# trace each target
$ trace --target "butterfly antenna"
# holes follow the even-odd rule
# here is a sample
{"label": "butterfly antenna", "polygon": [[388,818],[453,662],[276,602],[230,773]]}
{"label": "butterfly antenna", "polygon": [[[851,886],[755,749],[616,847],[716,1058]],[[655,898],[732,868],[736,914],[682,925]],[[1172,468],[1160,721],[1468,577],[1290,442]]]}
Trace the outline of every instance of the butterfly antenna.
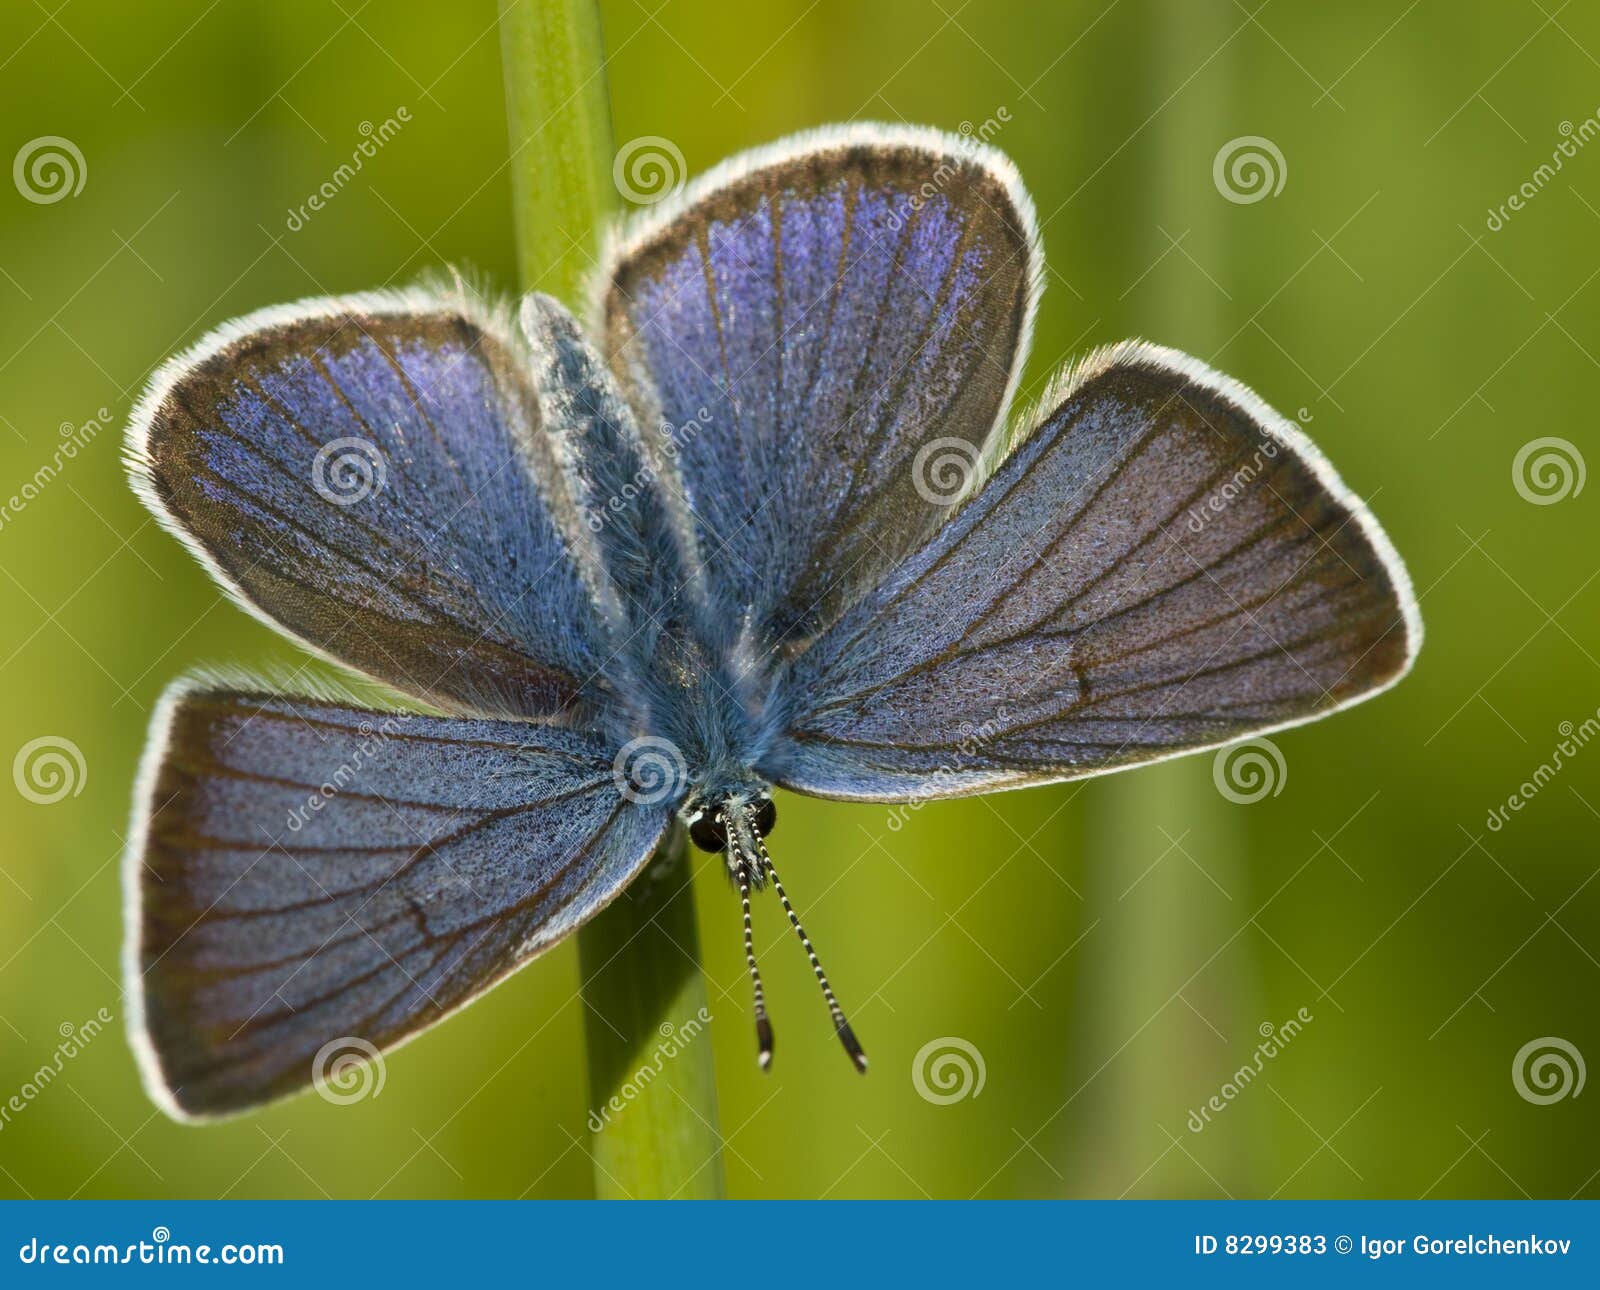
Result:
{"label": "butterfly antenna", "polygon": [[867,1058],[832,990],[815,950],[794,909],[767,852],[764,840],[752,824],[761,863],[766,874],[771,880],[790,923],[800,940],[824,995],[839,1039],[857,1070],[864,1074],[868,1065]]}
{"label": "butterfly antenna", "polygon": [[[744,951],[753,987],[755,1024],[758,1042],[758,1061],[763,1072],[770,1069],[774,1047],[773,1031],[766,1009],[763,985],[754,950],[750,895],[750,874],[748,864],[741,855],[733,869],[739,890],[742,910]],[[731,858],[734,852],[733,830],[727,828],[727,820],[719,814],[719,819],[728,834],[728,848]]]}

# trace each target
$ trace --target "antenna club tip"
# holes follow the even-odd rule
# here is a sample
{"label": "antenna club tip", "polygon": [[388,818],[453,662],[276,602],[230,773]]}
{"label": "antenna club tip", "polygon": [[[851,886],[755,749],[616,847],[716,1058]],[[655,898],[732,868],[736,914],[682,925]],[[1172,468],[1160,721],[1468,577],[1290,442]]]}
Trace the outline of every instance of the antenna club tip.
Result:
{"label": "antenna club tip", "polygon": [[867,1072],[868,1060],[866,1055],[849,1024],[841,1021],[836,1030],[842,1044],[856,1069],[863,1075]]}
{"label": "antenna club tip", "polygon": [[756,1027],[758,1042],[758,1064],[763,1072],[769,1071],[772,1063],[774,1047],[774,1037],[772,1027],[768,1018],[763,1015],[756,1019]]}

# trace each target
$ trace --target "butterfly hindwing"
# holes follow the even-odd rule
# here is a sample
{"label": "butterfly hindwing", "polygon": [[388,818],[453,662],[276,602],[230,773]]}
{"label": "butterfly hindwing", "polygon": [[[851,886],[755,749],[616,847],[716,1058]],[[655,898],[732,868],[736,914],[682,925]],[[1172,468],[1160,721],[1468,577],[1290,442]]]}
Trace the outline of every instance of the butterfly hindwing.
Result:
{"label": "butterfly hindwing", "polygon": [[571,523],[548,436],[541,434],[527,345],[503,312],[466,295],[415,291],[314,301],[273,310],[231,324],[164,368],[135,416],[128,453],[136,485],[157,516],[189,545],[246,607],[303,643],[393,687],[451,710],[506,716],[550,714],[579,704],[605,652],[593,596],[570,546]]}
{"label": "butterfly hindwing", "polygon": [[1420,623],[1405,570],[1376,522],[1304,436],[1247,390],[1175,351],[1133,343],[1099,352],[1077,369],[1036,427],[940,532],[795,661],[784,683],[793,715],[762,770],[798,791],[850,798],[945,796],[1091,774],[1226,743],[1245,734],[1307,721],[1376,693],[1402,676],[1420,643]]}
{"label": "butterfly hindwing", "polygon": [[787,646],[810,637],[934,531],[942,514],[917,495],[912,467],[920,449],[939,439],[974,461],[988,443],[1021,368],[1040,270],[1032,207],[1008,161],[976,142],[930,131],[867,126],[820,132],[733,159],[704,177],[678,200],[642,215],[607,261],[596,301],[606,346],[649,425],[657,423],[676,440],[675,459],[711,594],[724,619],[763,645]]}
{"label": "butterfly hindwing", "polygon": [[199,1118],[234,1112],[304,1087],[319,1074],[317,1056],[339,1040],[371,1053],[400,1043],[469,1001],[598,911],[637,874],[667,827],[667,808],[639,805],[620,796],[605,745],[581,732],[517,722],[457,719],[357,709],[326,701],[179,686],[163,700],[136,798],[134,833],[125,874],[128,903],[127,979],[135,1002],[132,1026],[148,1087],[176,1115]]}

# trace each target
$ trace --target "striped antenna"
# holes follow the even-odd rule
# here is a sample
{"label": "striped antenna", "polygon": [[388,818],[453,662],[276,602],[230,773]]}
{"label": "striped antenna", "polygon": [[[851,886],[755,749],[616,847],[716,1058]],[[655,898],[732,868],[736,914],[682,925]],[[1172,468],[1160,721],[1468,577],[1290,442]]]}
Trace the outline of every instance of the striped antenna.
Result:
{"label": "striped antenna", "polygon": [[789,899],[767,851],[762,835],[755,825],[755,812],[751,808],[748,812],[752,834],[755,838],[761,865],[766,876],[770,877],[791,925],[801,941],[823,993],[839,1039],[857,1070],[864,1074],[868,1065],[867,1058],[832,990],[820,961]]}
{"label": "striped antenna", "polygon": [[753,987],[755,1023],[758,1042],[758,1063],[763,1071],[770,1070],[774,1046],[773,1030],[766,1009],[763,986],[754,951],[750,896],[750,869],[744,856],[736,856],[734,833],[725,814],[719,811],[718,820],[727,835],[728,862],[734,873],[740,894],[742,911],[744,951]]}

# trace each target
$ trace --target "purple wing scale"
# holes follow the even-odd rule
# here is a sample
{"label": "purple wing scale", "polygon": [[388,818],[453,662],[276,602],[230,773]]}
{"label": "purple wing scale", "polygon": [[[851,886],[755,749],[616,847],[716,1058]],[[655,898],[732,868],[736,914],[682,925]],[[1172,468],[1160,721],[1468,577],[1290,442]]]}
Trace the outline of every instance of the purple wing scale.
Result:
{"label": "purple wing scale", "polygon": [[355,709],[331,702],[181,687],[166,699],[140,787],[126,882],[130,905],[127,976],[136,996],[135,1040],[151,1092],[177,1114],[195,1118],[230,1113],[307,1086],[318,1075],[317,1054],[338,1040],[373,1053],[402,1042],[466,1003],[598,911],[637,874],[668,826],[668,808],[639,806],[618,794],[608,746],[580,732],[519,722],[464,720]]}
{"label": "purple wing scale", "polygon": [[936,133],[868,127],[793,141],[714,170],[674,209],[646,214],[613,258],[599,286],[605,343],[646,424],[671,424],[682,443],[676,461],[714,606],[761,647],[787,647],[814,634],[934,531],[945,513],[914,491],[911,465],[921,445],[943,437],[980,456],[1008,400],[1025,351],[1039,269],[1032,209],[1008,162],[988,149]]}
{"label": "purple wing scale", "polygon": [[420,292],[313,302],[241,320],[167,366],[136,415],[129,456],[135,480],[148,504],[250,610],[323,654],[447,710],[497,716],[540,716],[578,709],[591,698],[605,634],[563,523],[565,502],[530,380],[532,360],[510,321],[479,302]]}
{"label": "purple wing scale", "polygon": [[761,768],[788,787],[825,796],[876,798],[953,795],[1092,774],[1228,742],[1245,734],[1305,722],[1376,693],[1404,674],[1420,642],[1420,625],[1406,572],[1372,517],[1304,437],[1243,388],[1170,351],[1130,344],[1091,357],[1041,422],[947,525],[795,661],[783,683],[790,723]]}

